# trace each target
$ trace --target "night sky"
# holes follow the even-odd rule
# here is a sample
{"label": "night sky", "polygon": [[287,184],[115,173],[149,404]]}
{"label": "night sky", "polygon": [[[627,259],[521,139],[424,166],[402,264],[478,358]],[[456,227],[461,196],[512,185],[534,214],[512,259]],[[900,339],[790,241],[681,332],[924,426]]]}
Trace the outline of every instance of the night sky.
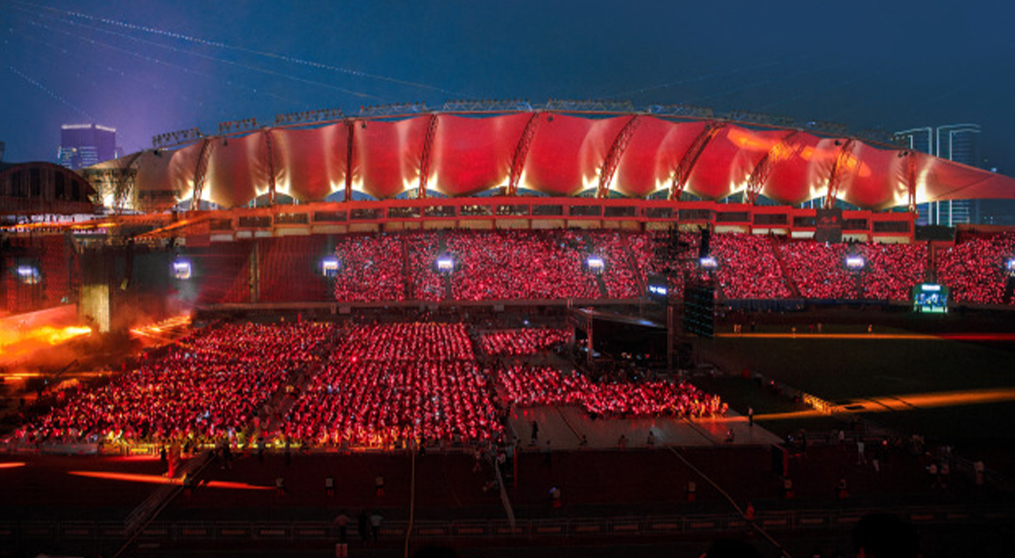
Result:
{"label": "night sky", "polygon": [[336,107],[353,116],[362,105],[420,102],[439,109],[447,99],[497,98],[530,100],[607,98],[631,100],[636,107],[678,103],[712,106],[718,115],[737,109],[847,124],[854,132],[873,127],[884,131],[963,122],[981,123],[981,166],[1015,176],[1015,4],[1000,1],[702,2],[476,2],[365,1],[351,2],[80,1],[48,0],[44,3],[0,0],[0,75],[0,141],[7,142],[5,161],[56,160],[60,124],[93,122],[117,128],[119,143],[129,152],[150,147],[152,135],[198,126],[206,133],[217,133],[217,122],[252,117],[269,124],[277,113]]}

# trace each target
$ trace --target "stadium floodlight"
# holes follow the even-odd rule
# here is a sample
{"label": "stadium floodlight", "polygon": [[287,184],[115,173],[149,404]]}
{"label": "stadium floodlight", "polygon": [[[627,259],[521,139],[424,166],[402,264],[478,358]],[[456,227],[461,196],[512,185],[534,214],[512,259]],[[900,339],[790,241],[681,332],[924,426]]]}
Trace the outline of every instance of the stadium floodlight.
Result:
{"label": "stadium floodlight", "polygon": [[436,261],[436,268],[438,272],[445,273],[449,273],[453,272],[454,268],[454,261],[452,257],[448,255],[444,255],[439,257]]}
{"label": "stadium floodlight", "polygon": [[604,261],[600,256],[593,255],[588,257],[587,262],[587,266],[590,271],[595,274],[601,274],[603,271],[605,266]]}
{"label": "stadium floodlight", "polygon": [[192,265],[190,261],[181,257],[177,257],[172,263],[171,269],[172,275],[175,279],[183,281],[189,280],[193,277],[192,269]]}
{"label": "stadium floodlight", "polygon": [[857,272],[862,271],[865,267],[866,263],[864,258],[859,255],[847,255],[844,259],[844,264],[845,268],[849,271]]}
{"label": "stadium floodlight", "polygon": [[325,256],[321,261],[321,273],[324,277],[333,278],[337,276],[340,268],[340,260],[335,256]]}
{"label": "stadium floodlight", "polygon": [[16,269],[16,273],[19,281],[24,284],[29,285],[38,284],[41,280],[41,275],[39,271],[36,267],[29,265],[19,265]]}
{"label": "stadium floodlight", "polygon": [[699,259],[699,264],[701,268],[707,271],[714,271],[718,266],[718,262],[714,257],[710,256],[706,256]]}

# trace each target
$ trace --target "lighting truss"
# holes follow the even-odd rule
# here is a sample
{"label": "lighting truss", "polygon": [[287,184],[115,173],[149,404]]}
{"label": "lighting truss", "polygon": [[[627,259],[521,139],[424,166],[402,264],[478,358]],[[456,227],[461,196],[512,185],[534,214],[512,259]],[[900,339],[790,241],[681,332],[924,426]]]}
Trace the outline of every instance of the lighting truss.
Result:
{"label": "lighting truss", "polygon": [[275,126],[331,121],[344,119],[344,115],[340,108],[329,108],[327,109],[317,109],[276,115],[274,123]]}
{"label": "lighting truss", "polygon": [[546,104],[546,110],[560,112],[605,112],[609,113],[620,112],[634,112],[633,104],[627,100],[561,100],[549,99]]}
{"label": "lighting truss", "polygon": [[847,135],[848,129],[846,125],[840,123],[812,120],[805,125],[805,128],[814,132],[835,136],[842,136]]}
{"label": "lighting truss", "polygon": [[768,114],[736,109],[727,116],[728,120],[732,121],[753,123],[771,126],[787,128],[793,126],[795,121],[793,117]]}
{"label": "lighting truss", "polygon": [[194,128],[164,133],[152,137],[153,148],[158,148],[170,146],[196,141],[204,137],[203,131],[196,127]]}
{"label": "lighting truss", "polygon": [[359,116],[363,117],[390,116],[394,116],[413,113],[427,113],[429,110],[424,103],[401,103],[397,104],[391,104],[368,106],[361,107]]}
{"label": "lighting truss", "polygon": [[482,100],[449,100],[445,102],[442,110],[445,112],[479,112],[484,113],[495,112],[525,112],[534,110],[532,104],[527,100],[520,100],[484,99]]}
{"label": "lighting truss", "polygon": [[652,105],[647,108],[646,112],[653,115],[686,117],[708,119],[712,119],[714,115],[712,107],[702,107],[690,105],[670,104],[672,105]]}
{"label": "lighting truss", "polygon": [[255,118],[249,118],[245,119],[218,123],[218,130],[220,135],[228,134],[242,131],[255,129],[259,127]]}

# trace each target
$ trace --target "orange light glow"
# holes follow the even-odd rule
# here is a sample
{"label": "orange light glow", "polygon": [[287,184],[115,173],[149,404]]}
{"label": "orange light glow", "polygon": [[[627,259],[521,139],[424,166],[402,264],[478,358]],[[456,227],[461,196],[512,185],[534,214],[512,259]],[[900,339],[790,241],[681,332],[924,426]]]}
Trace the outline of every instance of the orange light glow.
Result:
{"label": "orange light glow", "polygon": [[[171,484],[182,485],[182,478],[169,478],[159,475],[120,473],[97,471],[69,471],[68,473],[72,475],[109,480],[115,480],[129,482],[157,484]],[[201,487],[229,489],[258,490],[272,490],[274,487],[252,485],[244,483],[224,481],[210,481],[200,483]]]}
{"label": "orange light glow", "polygon": [[134,335],[139,336],[155,337],[167,330],[185,326],[191,324],[191,319],[190,315],[180,315],[156,323],[134,328],[129,331]]}
{"label": "orange light glow", "polygon": [[92,330],[88,327],[80,326],[57,327],[46,325],[32,328],[24,331],[10,328],[0,329],[0,356],[10,346],[27,341],[33,341],[47,344],[51,346],[59,344],[79,336],[90,334]]}
{"label": "orange light glow", "polygon": [[24,462],[7,462],[3,463],[0,463],[0,469],[11,469],[16,468],[23,467],[27,464]]}

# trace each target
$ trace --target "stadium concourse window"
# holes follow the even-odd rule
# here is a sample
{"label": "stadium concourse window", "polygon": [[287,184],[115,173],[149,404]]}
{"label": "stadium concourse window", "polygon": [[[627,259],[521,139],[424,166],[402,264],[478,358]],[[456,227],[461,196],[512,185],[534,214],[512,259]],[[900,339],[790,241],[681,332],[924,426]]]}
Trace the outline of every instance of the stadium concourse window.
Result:
{"label": "stadium concourse window", "polygon": [[309,220],[309,215],[306,213],[280,213],[275,216],[275,225],[288,225],[307,224]]}
{"label": "stadium concourse window", "polygon": [[535,216],[562,216],[564,212],[563,210],[563,206],[559,205],[534,205],[532,209],[532,214]]}
{"label": "stadium concourse window", "polygon": [[421,211],[419,207],[392,207],[387,210],[388,218],[396,219],[417,218],[421,216]]}
{"label": "stadium concourse window", "polygon": [[754,225],[786,225],[788,222],[788,215],[784,214],[769,214],[755,214],[754,219]]}
{"label": "stadium concourse window", "polygon": [[374,209],[361,208],[359,209],[353,209],[350,213],[350,219],[363,221],[366,220],[378,220],[380,215],[380,210]]}
{"label": "stadium concourse window", "polygon": [[569,209],[569,216],[575,216],[588,217],[593,216],[598,217],[603,215],[603,207],[599,205],[572,205]]}
{"label": "stadium concourse window", "polygon": [[270,228],[272,224],[272,216],[242,216],[238,218],[238,226],[241,228]]}
{"label": "stadium concourse window", "polygon": [[314,222],[330,223],[339,222],[343,222],[347,221],[347,215],[345,211],[320,211],[314,212],[314,216],[313,218]]}
{"label": "stadium concourse window", "polygon": [[793,228],[812,228],[816,227],[816,216],[795,216],[793,219]]}
{"label": "stadium concourse window", "polygon": [[651,219],[672,219],[674,211],[673,208],[666,207],[660,208],[654,208],[650,207],[645,209],[645,217]]}
{"label": "stadium concourse window", "polygon": [[468,205],[460,207],[460,214],[463,216],[490,216],[494,214],[492,206],[483,205]]}
{"label": "stadium concourse window", "polygon": [[604,210],[604,217],[632,217],[637,215],[637,208],[633,206],[606,206]]}
{"label": "stadium concourse window", "polygon": [[497,214],[505,216],[526,216],[530,215],[531,207],[527,205],[501,205],[497,207]]}
{"label": "stadium concourse window", "polygon": [[746,223],[750,221],[750,216],[748,212],[744,211],[745,212],[717,212],[715,220],[718,223]]}
{"label": "stadium concourse window", "polygon": [[424,209],[424,217],[435,218],[452,218],[457,216],[456,210],[456,206],[450,205],[439,205],[435,206],[429,206]]}

